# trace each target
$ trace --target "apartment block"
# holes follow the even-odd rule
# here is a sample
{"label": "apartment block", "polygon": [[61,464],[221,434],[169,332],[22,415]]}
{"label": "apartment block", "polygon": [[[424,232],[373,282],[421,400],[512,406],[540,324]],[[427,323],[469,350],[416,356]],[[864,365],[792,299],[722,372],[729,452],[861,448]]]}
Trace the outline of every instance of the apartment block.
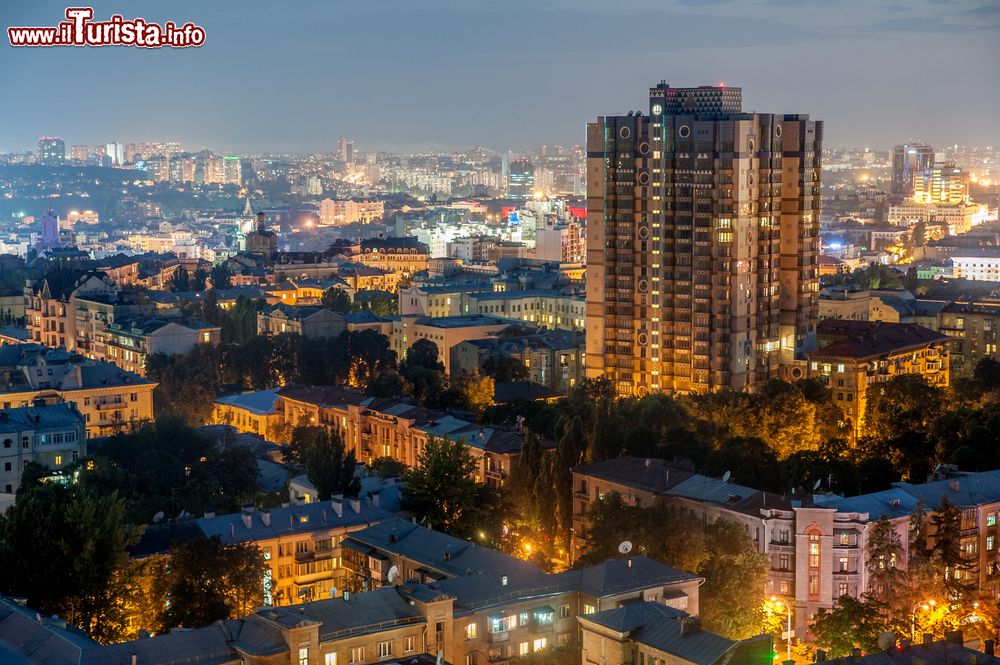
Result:
{"label": "apartment block", "polygon": [[25,324],[29,333],[29,340],[55,348],[63,348],[72,352],[76,347],[76,324],[75,307],[77,299],[92,296],[111,297],[115,292],[115,286],[102,272],[62,269],[50,273],[38,281],[25,287]]}
{"label": "apartment block", "polygon": [[823,124],[806,116],[742,112],[741,88],[723,87],[674,88],[663,82],[649,90],[649,111],[602,117],[588,126],[587,141],[587,376],[607,377],[620,395],[701,392],[723,388],[750,390],[779,374],[779,363],[788,363],[812,347],[817,313],[820,186],[820,170]]}
{"label": "apartment block", "polygon": [[132,423],[152,419],[154,415],[152,393],[157,384],[133,373],[125,371],[110,363],[84,359],[77,355],[33,344],[0,345],[0,407],[7,409],[31,406],[41,401],[47,404],[72,403],[84,416],[87,438],[108,435],[125,427]]}
{"label": "apartment block", "polygon": [[922,376],[931,385],[945,387],[950,383],[950,363],[951,343],[947,335],[913,324],[823,319],[817,327],[818,349],[807,354],[807,364],[804,370],[799,367],[792,368],[792,376],[818,378],[830,388],[834,402],[841,409],[854,437],[861,436],[864,430],[864,416],[867,403],[867,395],[872,386],[904,374],[916,374]]}
{"label": "apartment block", "polygon": [[869,589],[867,546],[874,523],[884,516],[889,519],[899,535],[905,551],[900,566],[906,567],[910,518],[920,501],[926,510],[930,543],[934,538],[932,517],[945,497],[961,510],[961,549],[969,564],[968,574],[983,594],[994,598],[1000,591],[997,521],[1000,514],[1000,471],[965,474],[921,484],[898,482],[889,490],[847,498],[831,493],[813,493],[795,497],[766,493],[746,486],[677,469],[662,460],[626,457],[573,468],[574,515],[573,556],[585,552],[587,537],[587,510],[602,496],[615,491],[629,504],[645,506],[664,503],[685,509],[708,522],[724,518],[743,526],[756,550],[768,556],[771,567],[765,592],[782,598],[794,606],[793,627],[800,638],[806,636],[812,615],[821,608],[830,608],[843,594],[858,598]]}
{"label": "apartment block", "polygon": [[40,403],[34,406],[5,408],[0,412],[0,437],[2,444],[0,451],[0,491],[10,495],[17,492],[24,469],[30,462],[35,462],[56,472],[70,465],[86,453],[86,432],[84,416],[71,404],[50,404]]}
{"label": "apartment block", "polygon": [[460,342],[453,350],[453,375],[471,374],[477,372],[482,375],[486,372],[487,363],[506,358],[519,361],[527,371],[527,380],[545,386],[558,393],[565,394],[584,377],[585,349],[585,339],[582,332],[572,333],[564,331],[544,331],[539,333]]}
{"label": "apartment block", "polygon": [[257,314],[257,323],[258,335],[275,335],[291,333],[310,338],[319,338],[336,337],[348,327],[344,316],[319,306],[292,306],[280,304]]}
{"label": "apartment block", "polygon": [[430,256],[428,246],[412,237],[400,237],[396,238],[379,238],[364,240],[360,243],[360,253],[353,258],[358,262],[368,266],[399,274],[402,279],[408,279],[415,273],[427,270]]}
{"label": "apartment block", "polygon": [[200,344],[218,345],[221,340],[221,327],[211,325],[202,320],[192,317],[157,318],[141,316],[130,316],[107,324],[103,331],[97,333],[98,344],[104,348],[103,358],[125,371],[145,377],[147,361],[151,355],[158,354],[172,355],[188,353]]}

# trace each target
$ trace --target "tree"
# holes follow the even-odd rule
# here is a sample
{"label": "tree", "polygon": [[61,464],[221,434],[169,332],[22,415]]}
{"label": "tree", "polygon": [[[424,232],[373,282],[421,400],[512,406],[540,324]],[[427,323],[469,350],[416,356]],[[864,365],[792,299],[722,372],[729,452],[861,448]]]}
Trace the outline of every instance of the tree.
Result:
{"label": "tree", "polygon": [[303,466],[308,477],[315,487],[320,500],[329,500],[334,493],[340,493],[346,496],[357,496],[360,489],[360,482],[355,474],[357,464],[354,451],[347,452],[339,431],[331,428],[319,426],[299,426],[293,431],[290,444],[286,448],[286,458]]}
{"label": "tree", "polygon": [[709,556],[697,570],[706,580],[702,587],[701,616],[706,628],[732,639],[745,639],[761,634],[772,621],[766,612],[764,595],[769,567],[766,555],[757,552],[743,527],[732,521],[721,519],[705,527],[705,548]]}
{"label": "tree", "polygon": [[884,514],[874,524],[868,539],[867,549],[868,593],[877,600],[887,602],[897,595],[899,590],[904,587],[907,581],[905,570],[901,566],[904,552],[902,540],[894,525]]}
{"label": "tree", "polygon": [[185,355],[156,353],[148,357],[146,365],[147,376],[158,384],[154,391],[154,403],[157,414],[178,416],[191,425],[201,425],[207,423],[211,416],[214,401],[218,395],[221,387],[219,374],[223,356],[215,346],[198,345]]}
{"label": "tree", "polygon": [[355,306],[348,293],[342,288],[334,287],[324,292],[321,301],[322,306],[335,312],[342,313],[349,313],[355,310]]}
{"label": "tree", "polygon": [[470,519],[479,506],[480,486],[474,477],[479,465],[463,442],[430,437],[419,456],[417,465],[403,473],[402,504],[420,520],[426,520],[429,526],[454,535],[471,532]]}
{"label": "tree", "polygon": [[118,571],[129,561],[124,548],[138,538],[139,531],[125,527],[125,502],[116,492],[100,495],[81,486],[56,483],[45,483],[19,495],[16,502],[0,520],[0,566],[5,572],[0,578],[2,593],[26,597],[30,606],[42,612],[58,614],[99,641],[113,641],[120,638],[121,617],[116,604],[115,578]]}
{"label": "tree", "polygon": [[816,614],[811,629],[818,645],[827,650],[830,657],[837,658],[849,655],[855,647],[867,652],[879,651],[878,638],[890,629],[885,613],[885,608],[881,603],[867,595],[859,599],[844,595],[837,600],[837,606],[831,610],[822,607]]}
{"label": "tree", "polygon": [[176,627],[199,628],[221,620],[236,618],[250,614],[263,604],[266,564],[259,548],[253,543],[223,544],[218,537],[180,542],[169,549],[170,564],[166,573],[166,590],[170,602],[161,619],[161,629],[168,630]]}
{"label": "tree", "polygon": [[506,356],[491,356],[484,361],[482,368],[484,374],[489,376],[498,382],[511,382],[524,381],[530,379],[530,373],[527,367],[518,358]]}
{"label": "tree", "polygon": [[374,330],[368,329],[360,331],[345,331],[341,336],[343,343],[341,351],[347,359],[349,367],[347,381],[349,385],[365,389],[376,377],[385,372],[396,369],[396,353],[389,348],[389,339]]}
{"label": "tree", "polygon": [[204,291],[208,280],[209,274],[205,269],[199,266],[194,272],[191,278],[191,290],[198,291]]}
{"label": "tree", "polygon": [[191,285],[189,273],[183,265],[179,265],[172,275],[170,285],[172,291],[177,292],[186,292],[191,290]]}
{"label": "tree", "polygon": [[968,597],[976,587],[971,575],[972,563],[963,556],[961,541],[962,519],[961,511],[950,500],[947,495],[943,495],[940,506],[930,517],[931,533],[933,540],[929,555],[938,564],[948,598],[957,601]]}
{"label": "tree", "polygon": [[231,276],[228,266],[223,262],[212,267],[209,277],[212,289],[226,289],[231,287]]}
{"label": "tree", "polygon": [[493,377],[476,374],[462,377],[459,388],[461,393],[465,408],[478,413],[483,413],[494,404],[495,383]]}

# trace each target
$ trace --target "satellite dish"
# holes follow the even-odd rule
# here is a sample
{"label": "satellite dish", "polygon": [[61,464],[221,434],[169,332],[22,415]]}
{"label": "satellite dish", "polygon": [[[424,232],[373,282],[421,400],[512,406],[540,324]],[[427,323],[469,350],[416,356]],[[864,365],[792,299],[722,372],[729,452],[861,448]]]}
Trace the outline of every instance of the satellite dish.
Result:
{"label": "satellite dish", "polygon": [[387,579],[390,584],[395,582],[398,577],[398,567],[394,565],[389,568],[387,575]]}
{"label": "satellite dish", "polygon": [[154,515],[152,519],[153,523],[157,523],[161,522],[164,518],[165,517],[165,513],[163,511],[159,511]]}
{"label": "satellite dish", "polygon": [[617,550],[622,554],[627,554],[631,552],[633,546],[631,542],[627,540],[621,542]]}
{"label": "satellite dish", "polygon": [[724,474],[722,478],[722,482],[724,482],[724,483],[729,481],[731,477],[731,472],[727,470]]}
{"label": "satellite dish", "polygon": [[812,489],[814,492],[818,490],[821,484],[821,479],[817,479]]}

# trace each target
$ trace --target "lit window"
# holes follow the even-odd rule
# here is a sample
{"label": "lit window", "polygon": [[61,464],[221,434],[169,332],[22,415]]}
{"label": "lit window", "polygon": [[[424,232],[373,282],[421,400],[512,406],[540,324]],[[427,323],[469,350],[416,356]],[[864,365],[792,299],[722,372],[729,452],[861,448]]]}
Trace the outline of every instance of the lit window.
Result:
{"label": "lit window", "polygon": [[583,609],[583,614],[586,615],[592,614],[596,612],[596,606],[589,604],[584,604]]}
{"label": "lit window", "polygon": [[392,655],[392,641],[384,641],[378,643],[377,648],[378,658],[384,658],[388,657]]}
{"label": "lit window", "polygon": [[337,665],[337,657],[336,653],[327,653],[324,657],[324,665]]}
{"label": "lit window", "polygon": [[989,514],[986,518],[986,525],[989,527],[996,526],[997,518],[996,514]]}
{"label": "lit window", "polygon": [[466,639],[475,639],[477,636],[477,623],[469,623],[466,627],[465,631]]}
{"label": "lit window", "polygon": [[308,647],[300,647],[298,651],[298,659],[299,665],[309,665],[309,651]]}
{"label": "lit window", "polygon": [[536,652],[543,650],[547,647],[547,638],[540,638],[533,641],[533,651]]}
{"label": "lit window", "polygon": [[60,455],[56,455],[55,458],[55,465],[57,466],[61,466],[62,464],[62,456]]}
{"label": "lit window", "polygon": [[359,663],[364,661],[364,646],[360,647],[350,648],[350,663]]}

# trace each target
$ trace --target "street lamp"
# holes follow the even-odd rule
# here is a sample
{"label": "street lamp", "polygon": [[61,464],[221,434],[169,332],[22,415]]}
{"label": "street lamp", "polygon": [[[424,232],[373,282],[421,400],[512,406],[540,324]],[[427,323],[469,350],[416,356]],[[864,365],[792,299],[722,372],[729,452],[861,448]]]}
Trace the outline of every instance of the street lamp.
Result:
{"label": "street lamp", "polygon": [[913,607],[911,613],[911,642],[915,642],[915,614],[918,608],[928,611],[937,604],[934,599],[927,601],[918,601]]}
{"label": "street lamp", "polygon": [[780,608],[784,605],[787,615],[786,648],[786,660],[791,662],[791,658],[792,618],[791,605],[780,600],[773,596],[772,595],[771,600],[775,607]]}

